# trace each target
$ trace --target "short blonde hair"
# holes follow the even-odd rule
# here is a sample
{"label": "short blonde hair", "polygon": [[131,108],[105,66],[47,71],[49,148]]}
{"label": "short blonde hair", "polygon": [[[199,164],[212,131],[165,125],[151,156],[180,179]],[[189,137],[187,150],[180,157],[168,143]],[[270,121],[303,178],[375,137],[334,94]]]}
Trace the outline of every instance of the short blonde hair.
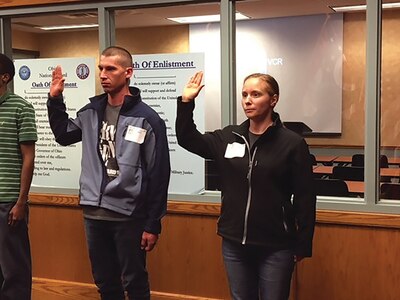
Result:
{"label": "short blonde hair", "polygon": [[277,95],[279,96],[279,86],[275,78],[268,74],[260,73],[254,73],[249,75],[244,79],[243,83],[245,83],[248,79],[253,78],[258,78],[265,82],[267,86],[267,91],[270,96]]}

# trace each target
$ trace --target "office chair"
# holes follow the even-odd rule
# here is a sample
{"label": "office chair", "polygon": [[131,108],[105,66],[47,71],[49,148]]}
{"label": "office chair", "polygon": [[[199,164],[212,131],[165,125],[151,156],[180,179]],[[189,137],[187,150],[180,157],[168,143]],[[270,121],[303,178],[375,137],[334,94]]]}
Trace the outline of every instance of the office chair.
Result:
{"label": "office chair", "polygon": [[[364,167],[364,154],[354,154],[352,157],[351,167]],[[386,155],[380,155],[380,159],[379,164],[380,168],[388,168],[389,166],[388,159]],[[381,176],[380,179],[381,182],[390,182],[390,177]]]}
{"label": "office chair", "polygon": [[352,155],[352,157],[351,166],[356,167],[364,167],[364,154],[356,154]]}
{"label": "office chair", "polygon": [[311,164],[313,165],[317,165],[317,163],[315,155],[310,153]]}
{"label": "office chair", "polygon": [[221,185],[220,174],[218,170],[217,166],[214,160],[206,159],[205,160],[205,189],[208,190],[221,190]]}
{"label": "office chair", "polygon": [[349,196],[349,191],[347,185],[343,180],[337,179],[314,179],[315,189],[317,195],[330,196],[336,196],[345,197]]}
{"label": "office chair", "polygon": [[388,168],[389,166],[388,157],[385,155],[380,155],[380,160],[379,162],[380,168]]}
{"label": "office chair", "polygon": [[333,179],[337,179],[355,181],[364,181],[364,168],[362,167],[352,167],[340,166],[336,166],[334,167],[333,168],[332,177]]}
{"label": "office chair", "polygon": [[[351,167],[364,167],[365,163],[364,162],[364,154],[354,154],[352,157]],[[380,155],[380,160],[379,162],[380,168],[388,168],[389,166],[388,159],[386,155]]]}
{"label": "office chair", "polygon": [[380,193],[380,197],[384,199],[389,199],[400,200],[400,184],[392,183],[383,183],[381,186]]}

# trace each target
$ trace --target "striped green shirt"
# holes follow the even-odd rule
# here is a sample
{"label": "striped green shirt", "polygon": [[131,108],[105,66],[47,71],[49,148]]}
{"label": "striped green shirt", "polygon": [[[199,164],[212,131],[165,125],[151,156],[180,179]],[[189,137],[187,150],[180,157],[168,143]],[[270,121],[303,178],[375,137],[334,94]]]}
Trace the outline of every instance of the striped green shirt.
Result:
{"label": "striped green shirt", "polygon": [[37,141],[37,133],[35,121],[35,112],[32,104],[16,94],[7,92],[0,97],[0,202],[14,202],[18,199],[20,188],[20,177],[22,165],[22,158],[19,143],[30,141]]}

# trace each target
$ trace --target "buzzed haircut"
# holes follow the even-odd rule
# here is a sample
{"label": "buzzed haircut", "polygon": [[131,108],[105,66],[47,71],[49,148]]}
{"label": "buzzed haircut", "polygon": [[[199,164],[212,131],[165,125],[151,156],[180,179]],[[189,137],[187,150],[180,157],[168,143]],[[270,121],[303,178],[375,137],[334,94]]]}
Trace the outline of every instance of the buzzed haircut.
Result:
{"label": "buzzed haircut", "polygon": [[103,50],[104,51],[100,54],[103,56],[118,56],[121,58],[120,61],[121,65],[122,65],[125,67],[132,67],[133,65],[132,57],[130,53],[125,49],[121,47],[115,46],[111,46],[107,48]]}
{"label": "buzzed haircut", "polygon": [[1,53],[0,54],[0,74],[9,74],[9,79],[7,83],[10,82],[13,78],[15,74],[15,69],[13,61],[8,57],[5,55]]}

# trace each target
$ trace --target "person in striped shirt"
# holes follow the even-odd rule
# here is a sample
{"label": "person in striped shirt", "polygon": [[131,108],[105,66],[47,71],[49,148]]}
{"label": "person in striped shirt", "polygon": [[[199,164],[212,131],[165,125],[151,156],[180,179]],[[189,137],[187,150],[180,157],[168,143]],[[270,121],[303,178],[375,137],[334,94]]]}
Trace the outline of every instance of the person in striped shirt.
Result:
{"label": "person in striped shirt", "polygon": [[32,104],[8,90],[8,85],[13,79],[15,72],[13,61],[4,54],[0,54],[0,300],[30,300],[32,280],[30,246],[28,232],[28,195],[33,175],[35,151],[35,143],[37,139],[37,132],[35,122],[35,112]]}

